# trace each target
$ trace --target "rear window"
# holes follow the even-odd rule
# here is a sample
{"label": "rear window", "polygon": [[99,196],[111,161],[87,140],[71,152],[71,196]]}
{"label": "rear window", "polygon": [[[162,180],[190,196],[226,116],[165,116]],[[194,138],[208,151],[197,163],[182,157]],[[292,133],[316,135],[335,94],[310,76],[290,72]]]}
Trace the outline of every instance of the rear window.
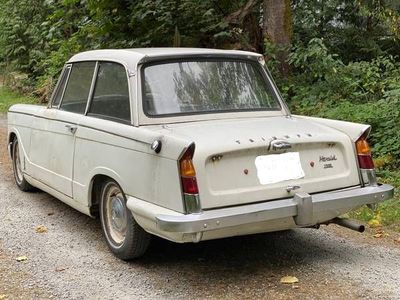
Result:
{"label": "rear window", "polygon": [[143,93],[143,105],[146,115],[154,116],[222,112],[264,110],[280,110],[280,106],[269,83],[264,77],[262,68],[259,64],[248,61],[241,61],[211,60],[209,61],[181,61],[147,65],[142,72],[144,80]]}

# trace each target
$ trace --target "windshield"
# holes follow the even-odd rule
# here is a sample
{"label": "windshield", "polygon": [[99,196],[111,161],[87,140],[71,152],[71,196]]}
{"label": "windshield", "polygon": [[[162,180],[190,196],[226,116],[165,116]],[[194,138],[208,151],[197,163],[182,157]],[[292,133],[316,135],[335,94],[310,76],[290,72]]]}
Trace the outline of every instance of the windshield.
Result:
{"label": "windshield", "polygon": [[201,113],[242,111],[265,110],[280,110],[280,106],[270,85],[262,74],[263,70],[259,64],[245,61],[227,61],[212,60],[208,61],[183,61],[148,65],[143,70],[144,79],[143,92],[143,103],[145,114],[152,116]]}

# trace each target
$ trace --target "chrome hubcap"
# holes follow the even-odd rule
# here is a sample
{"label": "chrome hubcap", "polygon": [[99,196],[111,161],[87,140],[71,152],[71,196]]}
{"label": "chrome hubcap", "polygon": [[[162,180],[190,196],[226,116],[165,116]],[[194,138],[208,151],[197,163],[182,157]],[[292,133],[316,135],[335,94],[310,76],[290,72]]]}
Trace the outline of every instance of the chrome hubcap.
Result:
{"label": "chrome hubcap", "polygon": [[125,238],[127,230],[127,214],[125,204],[125,200],[122,193],[118,187],[114,185],[111,185],[106,193],[106,210],[107,228],[111,238],[117,244],[122,244]]}
{"label": "chrome hubcap", "polygon": [[124,200],[118,197],[114,197],[111,201],[111,209],[112,221],[112,225],[114,229],[120,231],[124,229],[125,217],[125,213],[123,204],[122,201]]}

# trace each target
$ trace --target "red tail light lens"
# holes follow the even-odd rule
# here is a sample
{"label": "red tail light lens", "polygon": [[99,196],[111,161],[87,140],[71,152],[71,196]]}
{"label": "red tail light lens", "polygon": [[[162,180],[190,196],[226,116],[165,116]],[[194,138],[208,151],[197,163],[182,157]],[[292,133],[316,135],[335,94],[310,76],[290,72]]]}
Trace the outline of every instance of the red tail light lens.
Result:
{"label": "red tail light lens", "polygon": [[182,182],[183,192],[187,194],[198,194],[198,189],[196,179],[195,177],[191,178],[188,178],[182,177]]}
{"label": "red tail light lens", "polygon": [[365,136],[362,136],[356,143],[357,154],[360,168],[363,169],[374,169],[374,165],[373,161],[370,147],[367,141]]}
{"label": "red tail light lens", "polygon": [[198,194],[198,188],[196,178],[196,174],[192,159],[193,158],[194,150],[194,145],[191,145],[186,151],[181,158],[179,163],[181,179],[182,185],[183,193],[188,194]]}

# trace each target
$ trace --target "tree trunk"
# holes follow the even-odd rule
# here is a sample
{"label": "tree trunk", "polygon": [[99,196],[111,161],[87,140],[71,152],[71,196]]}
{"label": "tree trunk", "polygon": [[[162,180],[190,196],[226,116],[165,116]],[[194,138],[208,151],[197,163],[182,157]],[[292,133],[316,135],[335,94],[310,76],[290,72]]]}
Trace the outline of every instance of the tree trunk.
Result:
{"label": "tree trunk", "polygon": [[236,43],[239,47],[233,47],[237,49],[258,52],[262,53],[263,49],[263,42],[262,31],[260,26],[258,17],[254,13],[255,10],[259,10],[260,0],[248,0],[245,5],[238,10],[225,17],[225,21],[231,25],[238,26],[243,30],[243,34],[244,38],[240,42]]}
{"label": "tree trunk", "polygon": [[275,45],[277,49],[276,57],[279,64],[279,72],[286,78],[289,74],[291,70],[287,61],[288,57],[288,52],[291,45],[291,41],[293,33],[293,20],[291,4],[291,0],[263,0],[263,33],[264,37]]}

